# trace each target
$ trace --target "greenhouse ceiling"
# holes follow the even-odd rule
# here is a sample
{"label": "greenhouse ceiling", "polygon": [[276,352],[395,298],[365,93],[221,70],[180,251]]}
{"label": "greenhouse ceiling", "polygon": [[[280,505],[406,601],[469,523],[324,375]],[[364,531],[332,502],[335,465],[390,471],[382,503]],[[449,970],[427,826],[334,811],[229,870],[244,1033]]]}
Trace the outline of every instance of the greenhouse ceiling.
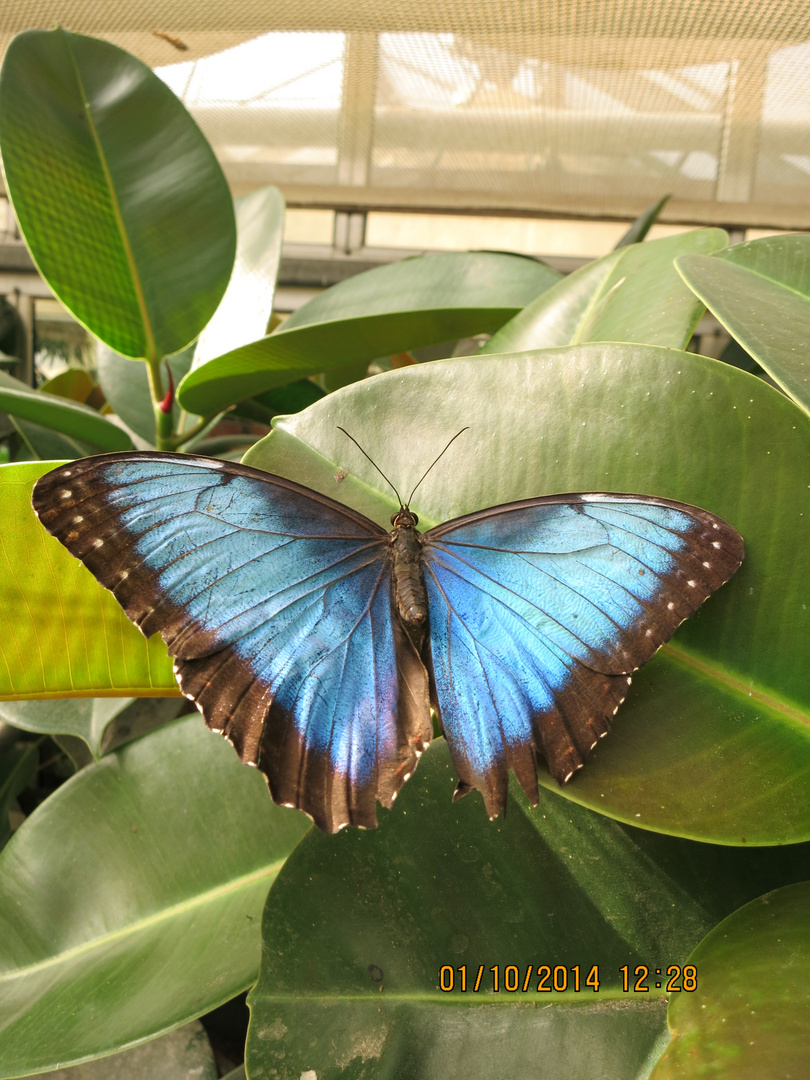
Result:
{"label": "greenhouse ceiling", "polygon": [[810,228],[810,3],[751,3],[746,0],[595,3],[535,2],[346,2],[319,0],[124,2],[12,0],[0,10],[0,46],[20,30],[60,25],[114,42],[146,60],[187,104],[214,146],[235,193],[275,183],[293,206],[527,213],[607,218],[631,216],[666,192],[674,195],[661,220],[777,228]]}

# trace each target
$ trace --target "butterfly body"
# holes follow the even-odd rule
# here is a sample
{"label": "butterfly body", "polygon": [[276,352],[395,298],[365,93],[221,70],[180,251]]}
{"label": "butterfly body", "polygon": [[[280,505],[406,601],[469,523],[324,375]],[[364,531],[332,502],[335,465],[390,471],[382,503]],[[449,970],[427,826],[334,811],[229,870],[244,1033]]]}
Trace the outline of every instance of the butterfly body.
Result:
{"label": "butterfly body", "polygon": [[397,612],[406,624],[415,628],[423,626],[428,618],[427,596],[422,565],[423,555],[421,538],[416,529],[418,518],[406,509],[392,516],[391,550],[393,563],[394,597]]}
{"label": "butterfly body", "polygon": [[376,802],[389,808],[432,736],[431,703],[439,718],[459,778],[458,795],[477,787],[491,817],[504,809],[510,768],[536,803],[538,755],[561,784],[570,778],[608,728],[637,669],[741,563],[743,541],[731,527],[705,510],[654,497],[594,493],[544,497],[489,508],[418,533],[418,517],[404,505],[393,517],[390,532],[345,506],[294,482],[230,462],[164,453],[129,453],[79,459],[39,479],[32,502],[42,522],[115,596],[144,634],[162,633],[182,692],[197,704],[209,727],[226,735],[244,761],[262,769],[275,802],[301,808],[325,831],[376,824]]}

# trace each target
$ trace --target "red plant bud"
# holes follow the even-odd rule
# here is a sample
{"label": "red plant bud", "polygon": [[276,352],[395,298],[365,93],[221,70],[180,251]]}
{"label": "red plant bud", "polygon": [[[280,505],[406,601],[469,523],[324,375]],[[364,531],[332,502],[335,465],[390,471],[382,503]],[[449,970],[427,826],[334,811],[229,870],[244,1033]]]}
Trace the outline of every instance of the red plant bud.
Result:
{"label": "red plant bud", "polygon": [[172,412],[174,401],[174,384],[171,370],[167,364],[168,390],[163,400],[160,404],[160,409],[164,414],[168,414]]}

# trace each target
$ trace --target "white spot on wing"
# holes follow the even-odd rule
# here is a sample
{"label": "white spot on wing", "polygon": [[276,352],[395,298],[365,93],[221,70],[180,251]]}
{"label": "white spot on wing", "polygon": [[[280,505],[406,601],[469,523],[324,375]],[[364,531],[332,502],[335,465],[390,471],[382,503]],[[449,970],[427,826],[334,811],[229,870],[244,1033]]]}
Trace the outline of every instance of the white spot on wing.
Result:
{"label": "white spot on wing", "polygon": [[696,582],[693,580],[688,580],[686,584],[690,587],[696,587]]}
{"label": "white spot on wing", "polygon": [[667,605],[667,609],[671,611],[672,610],[674,610],[674,603],[670,601]]}
{"label": "white spot on wing", "polygon": [[707,561],[705,561],[701,564],[705,567],[703,568],[709,568],[711,567],[711,563]]}
{"label": "white spot on wing", "polygon": [[60,498],[65,499],[69,499],[72,495],[72,490],[65,488],[60,491]]}
{"label": "white spot on wing", "polygon": [[80,524],[84,519],[82,515],[76,515],[73,519],[72,523],[75,524]]}
{"label": "white spot on wing", "polygon": [[92,545],[95,548],[100,548],[104,543],[103,539],[97,538],[93,540]]}

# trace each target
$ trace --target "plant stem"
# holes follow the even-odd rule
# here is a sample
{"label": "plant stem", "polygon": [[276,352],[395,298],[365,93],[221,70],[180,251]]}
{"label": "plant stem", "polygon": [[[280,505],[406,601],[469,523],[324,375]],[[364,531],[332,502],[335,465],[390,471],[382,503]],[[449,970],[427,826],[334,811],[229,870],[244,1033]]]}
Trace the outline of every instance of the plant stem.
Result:
{"label": "plant stem", "polygon": [[163,410],[165,405],[160,367],[162,358],[150,355],[147,359],[147,367],[155,419],[155,445],[158,450],[166,450],[171,448],[170,442],[173,434],[172,422],[173,418],[171,403],[169,404],[168,411]]}
{"label": "plant stem", "polygon": [[194,425],[186,431],[182,431],[166,440],[169,447],[173,449],[178,447],[192,439],[207,427],[216,414],[203,417]]}

